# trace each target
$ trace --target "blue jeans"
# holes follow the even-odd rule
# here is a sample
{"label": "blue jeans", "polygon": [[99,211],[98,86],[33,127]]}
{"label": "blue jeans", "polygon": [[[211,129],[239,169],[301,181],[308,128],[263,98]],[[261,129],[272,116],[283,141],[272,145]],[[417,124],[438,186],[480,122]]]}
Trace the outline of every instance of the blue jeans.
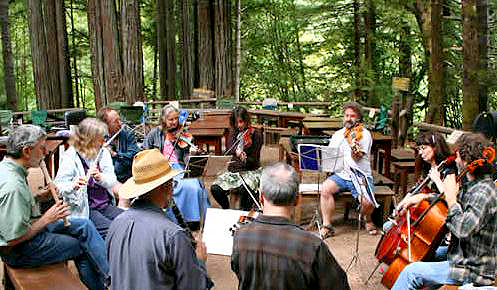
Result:
{"label": "blue jeans", "polygon": [[92,221],[103,240],[105,240],[108,230],[112,221],[116,217],[123,212],[123,210],[112,205],[109,205],[103,209],[94,209],[90,208],[89,215],[90,220]]}
{"label": "blue jeans", "polygon": [[449,263],[446,259],[447,255],[447,247],[439,247],[435,254],[434,260],[440,262],[418,262],[412,263],[405,267],[399,276],[392,288],[392,290],[421,289],[419,288],[428,287],[431,289],[436,289],[445,284],[454,285],[460,284],[459,282],[449,278]]}
{"label": "blue jeans", "polygon": [[82,282],[90,289],[103,289],[109,278],[109,267],[104,242],[96,230],[92,222],[87,219],[71,218],[70,220],[71,226],[65,227],[63,221],[59,221],[49,225],[41,232],[30,240],[14,246],[10,253],[1,257],[5,263],[13,267],[25,268],[38,267],[43,265],[59,263],[71,259],[75,261]]}

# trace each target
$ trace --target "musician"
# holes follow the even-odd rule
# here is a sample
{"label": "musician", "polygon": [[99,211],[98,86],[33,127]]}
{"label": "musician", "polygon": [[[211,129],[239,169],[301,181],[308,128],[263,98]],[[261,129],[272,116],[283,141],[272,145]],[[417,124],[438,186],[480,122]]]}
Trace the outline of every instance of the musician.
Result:
{"label": "musician", "polygon": [[[179,110],[170,104],[162,108],[160,117],[161,125],[151,130],[145,138],[143,145],[144,149],[150,149],[157,148],[169,161],[172,168],[176,170],[184,170],[189,157],[191,146],[182,141],[185,135],[182,127],[179,123]],[[175,177],[176,182],[173,192],[173,198],[181,213],[184,219],[188,222],[192,229],[198,229],[201,216],[205,215],[207,207],[209,207],[208,194],[201,183],[199,179],[183,179],[184,174],[180,174]],[[176,220],[172,212],[168,209],[168,215],[173,221]]]}
{"label": "musician", "polygon": [[122,128],[121,118],[117,111],[108,107],[104,107],[99,110],[97,114],[97,118],[106,123],[109,133],[109,137],[113,136],[119,132],[119,133],[113,140],[108,149],[111,154],[115,173],[119,182],[123,183],[132,176],[131,170],[133,158],[136,153],[140,151],[134,134],[127,128]]}
{"label": "musician", "polygon": [[168,161],[157,149],[141,151],[135,157],[133,163],[133,176],[119,189],[119,195],[129,199],[136,198],[132,204],[130,209],[116,218],[111,225],[106,243],[112,281],[111,289],[128,290],[139,289],[210,289],[213,285],[204,266],[207,258],[205,246],[202,242],[198,241],[196,251],[182,228],[170,221],[163,212],[163,208],[167,207],[172,196],[174,177],[179,175],[180,171],[174,170],[169,166]]}
{"label": "musician", "polygon": [[71,208],[71,217],[78,217],[89,218],[94,224],[104,240],[108,229],[112,220],[124,210],[115,206],[116,204],[117,193],[116,189],[120,186],[115,174],[111,156],[108,150],[101,147],[104,143],[105,137],[108,133],[107,125],[98,119],[92,118],[85,118],[77,127],[74,133],[68,141],[71,146],[64,152],[61,163],[54,182],[58,188],[64,200]]}
{"label": "musician", "polygon": [[259,185],[260,168],[260,153],[262,146],[262,136],[260,132],[251,126],[250,116],[247,110],[242,107],[237,107],[232,110],[230,120],[231,130],[225,154],[229,154],[233,155],[232,159],[228,167],[228,171],[217,178],[211,187],[211,192],[213,196],[223,209],[229,208],[229,202],[228,195],[232,193],[240,196],[240,207],[245,210],[250,210],[254,202],[247,191],[246,185],[254,194]]}
{"label": "musician", "polygon": [[15,129],[8,138],[6,155],[0,163],[0,174],[2,178],[0,182],[0,255],[5,263],[12,267],[29,268],[61,262],[71,259],[75,261],[81,281],[90,289],[104,289],[108,280],[108,265],[105,255],[104,242],[91,222],[86,219],[74,218],[70,219],[70,225],[66,227],[61,219],[67,217],[70,212],[68,206],[58,201],[40,217],[32,194],[26,180],[28,168],[37,168],[47,153],[45,145],[46,134],[41,128],[31,125],[21,125]]}
{"label": "musician", "polygon": [[416,289],[446,284],[463,284],[472,283],[476,286],[492,285],[495,279],[497,260],[497,191],[491,175],[494,170],[493,165],[484,159],[483,152],[490,144],[482,135],[473,133],[465,133],[456,141],[456,164],[461,171],[468,170],[465,176],[467,180],[464,184],[459,185],[454,175],[447,176],[444,181],[444,191],[448,209],[448,214],[446,225],[450,231],[451,237],[447,254],[447,260],[440,262],[418,262],[410,264],[402,271],[392,289]]}
{"label": "musician", "polygon": [[232,269],[239,278],[239,290],[252,289],[350,289],[348,283],[346,274],[337,262],[324,242],[313,234],[303,230],[291,222],[291,217],[296,204],[299,184],[299,178],[295,170],[289,165],[282,163],[278,163],[263,169],[260,181],[260,193],[259,198],[263,206],[263,214],[258,216],[253,222],[247,225],[243,225],[234,237],[233,250],[231,264]]}
{"label": "musician", "polygon": [[[350,191],[355,198],[359,199],[359,191],[352,182],[352,174],[350,167],[358,168],[366,175],[368,182],[370,192],[374,192],[374,187],[369,158],[372,144],[372,138],[370,132],[360,123],[362,115],[360,105],[353,102],[344,105],[343,110],[344,115],[343,120],[344,127],[338,131],[332,136],[329,146],[339,148],[339,155],[343,156],[345,165],[343,170],[332,175],[328,179],[323,182],[320,198],[320,203],[323,220],[323,226],[320,232],[321,237],[325,239],[334,235],[335,231],[332,225],[332,217],[335,211],[335,195],[340,192],[346,191]],[[373,211],[374,207],[370,200],[363,197],[359,200],[361,208],[361,213],[366,219],[366,229],[370,235],[376,235],[377,231],[371,219],[371,215]]]}
{"label": "musician", "polygon": [[397,206],[397,213],[401,213],[409,207],[418,205],[421,201],[432,198],[437,194],[441,192],[444,192],[443,181],[448,175],[452,175],[456,176],[457,172],[457,168],[455,164],[449,164],[438,167],[444,160],[447,161],[447,159],[451,154],[449,147],[444,138],[440,133],[432,132],[425,132],[419,134],[416,144],[418,152],[423,161],[422,169],[423,171],[420,177],[420,181],[424,180],[428,175],[431,180],[424,191],[428,190],[428,192],[423,192],[412,195],[407,195]]}

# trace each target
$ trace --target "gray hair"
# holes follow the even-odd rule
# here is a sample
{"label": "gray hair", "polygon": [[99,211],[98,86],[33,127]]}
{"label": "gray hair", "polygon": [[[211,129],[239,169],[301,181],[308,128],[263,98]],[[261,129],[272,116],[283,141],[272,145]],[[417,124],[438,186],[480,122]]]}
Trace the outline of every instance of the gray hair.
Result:
{"label": "gray hair", "polygon": [[7,150],[6,155],[10,156],[16,159],[22,158],[22,150],[25,148],[30,148],[34,146],[38,142],[46,138],[47,134],[43,129],[37,126],[28,124],[19,126],[12,131],[8,138],[7,143]]}
{"label": "gray hair", "polygon": [[263,194],[265,198],[273,204],[283,206],[293,205],[296,200],[299,186],[299,178],[294,168],[284,163],[280,162],[264,168],[261,175],[260,182],[260,190]]}
{"label": "gray hair", "polygon": [[179,110],[175,107],[172,105],[165,105],[161,110],[160,118],[161,122],[164,121],[171,112],[178,112],[179,114]]}

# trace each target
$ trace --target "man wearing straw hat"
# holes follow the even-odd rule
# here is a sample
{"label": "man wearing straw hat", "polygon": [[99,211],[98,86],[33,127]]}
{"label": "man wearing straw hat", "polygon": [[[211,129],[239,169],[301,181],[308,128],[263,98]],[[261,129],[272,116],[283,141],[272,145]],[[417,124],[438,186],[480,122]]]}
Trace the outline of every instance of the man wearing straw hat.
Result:
{"label": "man wearing straw hat", "polygon": [[132,169],[132,177],[119,189],[119,195],[127,199],[135,199],[130,209],[117,217],[111,224],[106,241],[112,282],[111,289],[210,289],[213,285],[207,274],[204,264],[206,260],[206,251],[204,243],[198,242],[195,250],[192,245],[184,230],[169,220],[162,209],[167,207],[172,197],[173,177],[181,173],[181,171],[171,169],[166,158],[156,149],[141,151],[134,157]]}

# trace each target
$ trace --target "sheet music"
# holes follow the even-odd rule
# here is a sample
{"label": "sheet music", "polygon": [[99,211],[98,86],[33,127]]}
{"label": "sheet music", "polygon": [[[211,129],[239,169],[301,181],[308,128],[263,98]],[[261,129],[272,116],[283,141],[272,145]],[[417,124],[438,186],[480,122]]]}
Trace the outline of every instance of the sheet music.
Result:
{"label": "sheet music", "polygon": [[367,199],[375,208],[379,207],[379,205],[375,199],[374,194],[371,190],[372,186],[370,185],[366,175],[363,171],[356,167],[350,167],[351,175],[351,179],[354,186],[359,194],[360,195]]}
{"label": "sheet music", "polygon": [[339,172],[343,170],[345,165],[345,162],[343,154],[337,146],[326,146],[311,144],[298,144],[299,159],[299,163],[301,170],[315,171],[324,172]]}
{"label": "sheet music", "polygon": [[228,169],[228,165],[232,158],[232,156],[231,155],[223,156],[219,156],[209,155],[203,174],[204,177],[212,177],[217,176],[227,171]]}
{"label": "sheet music", "polygon": [[203,238],[208,254],[215,254],[231,256],[233,244],[233,237],[230,228],[234,226],[239,220],[240,216],[249,214],[247,211],[213,208],[208,208],[207,210],[204,229]]}

